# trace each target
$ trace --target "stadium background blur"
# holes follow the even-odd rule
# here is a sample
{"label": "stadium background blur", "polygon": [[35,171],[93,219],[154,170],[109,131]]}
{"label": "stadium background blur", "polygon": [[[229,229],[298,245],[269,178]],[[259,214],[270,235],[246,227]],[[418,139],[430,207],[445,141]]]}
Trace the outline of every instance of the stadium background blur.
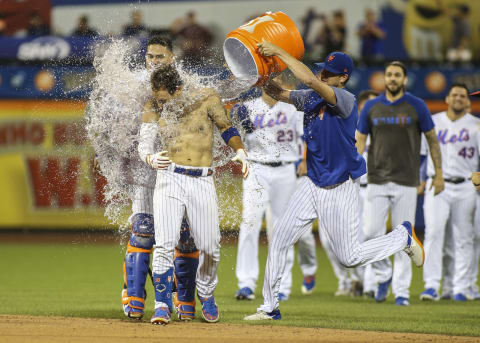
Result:
{"label": "stadium background blur", "polygon": [[[173,39],[175,53],[193,63],[203,60],[201,73],[214,73],[223,68],[222,43],[227,33],[268,10],[285,12],[294,20],[304,39],[306,50],[304,61],[310,65],[334,50],[343,50],[355,58],[356,67],[347,88],[355,94],[366,89],[383,90],[383,67],[386,61],[401,60],[407,64],[409,71],[408,91],[424,99],[433,113],[446,109],[444,98],[451,82],[465,82],[471,91],[480,89],[480,0],[338,0],[334,1],[306,0],[289,1],[279,0],[170,1],[164,0],[137,1],[113,0],[1,0],[0,5],[0,187],[3,195],[0,199],[0,229],[38,229],[113,228],[103,216],[102,193],[105,181],[93,168],[93,153],[88,145],[83,128],[84,111],[90,83],[94,76],[93,56],[104,48],[111,38],[123,37],[138,53],[141,60],[149,35],[164,35]],[[423,229],[422,196],[419,197],[417,212],[417,228]],[[239,224],[239,220],[223,220],[223,228],[237,228],[232,223]],[[480,116],[480,102],[472,100],[472,113]]]}

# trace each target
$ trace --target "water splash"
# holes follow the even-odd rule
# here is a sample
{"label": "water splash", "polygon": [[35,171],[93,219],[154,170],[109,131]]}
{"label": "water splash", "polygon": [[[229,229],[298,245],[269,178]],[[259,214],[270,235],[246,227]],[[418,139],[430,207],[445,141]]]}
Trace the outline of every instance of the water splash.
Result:
{"label": "water splash", "polygon": [[[152,97],[149,79],[151,74],[143,67],[143,62],[132,63],[132,56],[138,53],[126,40],[113,40],[95,53],[94,64],[96,75],[92,83],[92,89],[86,109],[86,131],[95,153],[100,170],[107,181],[105,192],[106,209],[105,214],[111,222],[125,228],[127,223],[122,222],[121,215],[125,207],[129,206],[131,200],[135,195],[136,186],[144,186],[154,189],[156,172],[139,159],[137,150],[143,105]],[[198,89],[207,87],[216,90],[224,101],[233,99],[251,87],[252,80],[220,79],[220,73],[203,77],[193,72],[181,63],[176,63],[177,68],[183,80],[182,96],[165,104],[161,117],[170,124],[161,133],[162,141],[168,145],[176,140],[176,130],[172,129],[183,114],[184,110],[200,99],[192,94],[199,94]],[[217,128],[214,128],[213,167],[221,166],[228,162],[234,155],[231,149],[225,145]],[[238,181],[230,181],[230,176],[221,183],[235,183],[235,188],[238,188]],[[162,143],[159,139],[156,143],[156,151],[163,150]],[[221,217],[225,217],[231,210],[221,210]],[[227,195],[227,205],[232,200]],[[231,188],[227,185],[226,189],[231,192]],[[235,126],[240,129],[240,125]]]}

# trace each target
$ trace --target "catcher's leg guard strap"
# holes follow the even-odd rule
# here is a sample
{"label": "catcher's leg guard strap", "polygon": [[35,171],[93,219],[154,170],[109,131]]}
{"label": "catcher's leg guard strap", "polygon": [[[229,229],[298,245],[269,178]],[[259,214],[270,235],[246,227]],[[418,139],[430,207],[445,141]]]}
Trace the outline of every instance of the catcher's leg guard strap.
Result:
{"label": "catcher's leg guard strap", "polygon": [[137,214],[133,217],[132,234],[127,249],[124,266],[124,280],[127,291],[122,293],[122,303],[133,309],[142,310],[143,312],[145,293],[145,285],[150,263],[150,255],[154,242],[154,235],[153,216],[146,214]]}
{"label": "catcher's leg guard strap", "polygon": [[195,297],[196,277],[199,261],[199,252],[198,250],[192,253],[183,253],[176,249],[175,250],[174,262],[175,272],[175,280],[177,292],[177,298],[179,302],[184,304],[195,305]]}
{"label": "catcher's leg guard strap", "polygon": [[173,273],[173,268],[171,268],[166,272],[162,274],[158,274],[154,273],[153,278],[155,294],[155,298],[156,302],[160,302],[166,304],[169,308],[171,313],[173,312],[172,299]]}
{"label": "catcher's leg guard strap", "polygon": [[[130,298],[145,299],[145,287],[146,279],[148,274],[148,270],[150,263],[150,254],[143,252],[129,252],[130,244],[129,244],[127,249],[127,253],[125,257],[124,270],[124,279],[127,291],[127,296]],[[141,307],[143,310],[143,305],[137,304],[132,304],[131,307],[134,308]]]}

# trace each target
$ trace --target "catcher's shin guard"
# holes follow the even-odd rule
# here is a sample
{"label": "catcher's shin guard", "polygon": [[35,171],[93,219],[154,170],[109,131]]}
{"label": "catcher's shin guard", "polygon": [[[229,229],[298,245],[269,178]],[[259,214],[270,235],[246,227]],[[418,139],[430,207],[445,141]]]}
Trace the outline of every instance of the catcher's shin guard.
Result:
{"label": "catcher's shin guard", "polygon": [[185,253],[176,248],[174,257],[175,277],[176,295],[174,298],[174,303],[177,314],[180,320],[184,320],[186,321],[194,319],[195,315],[195,301],[196,275],[199,262],[199,250],[189,253]]}
{"label": "catcher's shin guard", "polygon": [[144,305],[146,296],[145,287],[146,280],[150,263],[150,255],[154,242],[154,235],[153,216],[146,214],[137,214],[133,217],[132,234],[128,245],[123,268],[124,272],[124,288],[122,291],[122,303],[125,315],[131,318],[135,318],[139,319],[143,317],[144,311]]}
{"label": "catcher's shin guard", "polygon": [[155,297],[156,303],[155,308],[160,307],[168,306],[170,313],[172,312],[172,297],[173,275],[173,268],[169,268],[166,272],[162,274],[158,274],[154,273],[153,276],[153,281],[155,293]]}

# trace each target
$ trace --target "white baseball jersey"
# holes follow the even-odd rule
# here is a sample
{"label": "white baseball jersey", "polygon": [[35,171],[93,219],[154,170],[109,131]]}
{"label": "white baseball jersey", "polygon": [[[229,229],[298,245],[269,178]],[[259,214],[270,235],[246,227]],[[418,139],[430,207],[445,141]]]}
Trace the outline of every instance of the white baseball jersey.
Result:
{"label": "white baseball jersey", "polygon": [[298,112],[293,105],[282,102],[278,102],[271,107],[260,97],[244,103],[250,120],[253,124],[254,133],[248,133],[245,138],[245,143],[248,154],[249,160],[260,162],[294,162],[298,160],[298,151],[297,138],[303,134],[303,112]]}
{"label": "white baseball jersey", "polygon": [[[428,161],[427,170],[428,179],[425,194],[424,211],[426,228],[424,245],[426,256],[423,275],[426,288],[434,288],[438,293],[442,276],[442,269],[449,266],[443,266],[444,244],[448,239],[446,230],[447,222],[451,224],[454,246],[454,253],[453,292],[467,294],[471,285],[474,250],[473,245],[474,237],[473,216],[475,204],[475,188],[469,180],[471,173],[478,169],[479,159],[480,120],[470,114],[466,114],[462,118],[452,121],[445,111],[432,116],[434,122],[442,157],[442,167],[445,184],[445,190],[436,196],[430,187],[435,173],[433,163],[430,156]],[[422,152],[426,154],[428,150],[425,137],[422,139]],[[459,178],[466,179],[460,183]],[[457,183],[449,182],[458,179]],[[452,288],[448,284],[445,288]]]}
{"label": "white baseball jersey", "polygon": [[[442,165],[443,177],[446,179],[462,177],[466,179],[470,177],[472,172],[478,170],[480,131],[480,119],[479,119],[468,113],[460,119],[453,121],[449,119],[446,112],[441,112],[432,116],[434,122],[442,157]],[[435,175],[433,161],[429,155],[427,167],[427,176],[432,177]],[[428,155],[428,147],[424,136],[422,139],[422,154]]]}
{"label": "white baseball jersey", "polygon": [[[245,144],[250,162],[250,177],[243,181],[243,203],[242,222],[240,226],[239,241],[237,256],[236,274],[239,281],[239,288],[247,287],[255,291],[259,272],[258,263],[258,241],[263,216],[267,208],[271,209],[272,222],[276,221],[281,215],[285,209],[289,198],[293,193],[296,187],[296,176],[294,163],[299,159],[299,152],[298,139],[303,135],[303,112],[298,112],[293,105],[282,102],[278,102],[271,107],[260,97],[238,106],[234,110],[242,121],[249,121],[250,133],[245,134]],[[290,295],[291,283],[291,271],[294,260],[294,252],[292,245],[287,262],[286,272],[282,280],[280,291],[286,296]],[[273,166],[263,163],[275,163],[284,161],[285,165]],[[303,258],[306,264],[314,264],[307,258]],[[308,251],[309,256],[315,253]]]}

